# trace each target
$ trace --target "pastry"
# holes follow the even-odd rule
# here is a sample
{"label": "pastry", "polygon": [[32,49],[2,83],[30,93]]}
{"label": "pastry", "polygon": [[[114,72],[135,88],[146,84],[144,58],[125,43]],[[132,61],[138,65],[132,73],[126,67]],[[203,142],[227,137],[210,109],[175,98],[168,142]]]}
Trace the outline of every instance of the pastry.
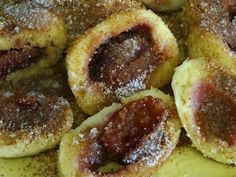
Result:
{"label": "pastry", "polygon": [[202,57],[216,60],[220,60],[223,62],[230,60],[235,60],[236,56],[235,54],[236,50],[236,30],[235,26],[236,22],[235,19],[236,5],[236,1],[232,0],[224,0],[220,1],[216,0],[189,0],[184,9],[184,26],[187,46],[188,50],[188,54],[190,58],[195,58]]}
{"label": "pastry", "polygon": [[[236,156],[235,152],[236,148],[236,125],[235,121],[236,115],[236,70],[231,60],[226,64],[201,58],[202,59],[195,59],[183,62],[185,63],[177,68],[173,78],[172,85],[175,97],[176,106],[182,123],[188,135],[192,141],[194,147],[201,151],[206,156],[212,158],[220,162],[230,164],[236,164]],[[227,66],[231,63],[231,67]]]}
{"label": "pastry", "polygon": [[[59,171],[61,175],[65,177],[88,176],[129,176],[148,177],[153,175],[158,168],[168,157],[177,144],[181,128],[173,100],[170,96],[164,94],[156,89],[152,89],[137,93],[130,97],[123,99],[121,104],[114,103],[112,106],[105,108],[94,116],[89,118],[85,121],[76,129],[66,134],[62,139],[59,150]],[[105,172],[99,171],[102,167],[108,164],[115,164],[118,169],[114,171]]]}
{"label": "pastry", "polygon": [[74,119],[73,126],[76,127],[81,124],[81,122],[85,120],[87,116],[79,107],[76,102],[75,98],[71,91],[70,87],[68,85],[67,80],[68,80],[65,67],[64,66],[64,62],[60,61],[59,62],[56,66],[48,68],[44,68],[35,70],[31,70],[30,72],[27,72],[27,76],[25,73],[19,74],[18,75],[13,77],[9,77],[9,78],[8,82],[4,83],[5,85],[9,84],[16,88],[20,88],[24,90],[29,92],[33,90],[33,91],[47,93],[45,94],[49,94],[52,96],[56,95],[62,97],[68,101],[72,110]]}
{"label": "pastry", "polygon": [[134,92],[152,87],[162,87],[170,81],[179,59],[179,53],[177,44],[175,39],[170,31],[159,17],[149,10],[138,9],[121,12],[114,14],[95,27],[90,29],[77,39],[69,49],[67,55],[66,59],[69,84],[77,100],[77,102],[83,111],[91,115],[95,113],[102,108],[123,97],[128,96]]}
{"label": "pastry", "polygon": [[[76,118],[80,116],[80,112],[77,108],[72,94],[67,86],[62,83],[67,80],[62,78],[67,75],[62,75],[51,69],[40,69],[36,72],[28,73],[28,75],[23,78],[19,76],[17,79],[1,83],[0,86],[0,106],[1,104],[0,113],[0,157],[19,157],[37,154],[40,152],[53,148],[59,143],[63,135],[72,127],[73,121],[73,116],[71,108],[73,108]],[[80,121],[76,119],[78,123]]]}
{"label": "pastry", "polygon": [[36,69],[40,67],[47,67],[56,64],[62,53],[66,45],[67,37],[67,32],[65,24],[63,18],[55,14],[50,12],[44,8],[34,7],[29,1],[24,3],[14,4],[8,4],[0,8],[0,79],[3,80],[8,76],[12,74],[17,75],[25,69],[26,73],[30,70]]}

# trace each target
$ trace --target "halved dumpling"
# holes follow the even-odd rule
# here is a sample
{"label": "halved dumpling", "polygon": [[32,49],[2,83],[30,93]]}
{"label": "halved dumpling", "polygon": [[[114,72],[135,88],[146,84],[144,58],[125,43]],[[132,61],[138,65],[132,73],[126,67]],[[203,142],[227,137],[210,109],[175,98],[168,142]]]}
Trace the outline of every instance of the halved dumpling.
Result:
{"label": "halved dumpling", "polygon": [[[176,72],[173,77],[172,86],[174,92],[177,109],[182,123],[195,147],[201,151],[205,156],[210,157],[222,163],[236,164],[236,89],[236,70],[231,61],[226,64],[204,59],[197,59],[184,62],[184,64],[177,68]],[[227,67],[231,63],[231,68]]]}
{"label": "halved dumpling", "polygon": [[53,67],[47,68],[40,68],[36,70],[31,70],[25,74],[24,72],[13,77],[9,77],[7,81],[3,84],[1,85],[0,83],[0,87],[4,87],[2,85],[6,85],[10,86],[4,89],[7,91],[8,90],[9,91],[13,88],[23,90],[26,92],[34,91],[35,92],[40,92],[53,96],[58,96],[62,97],[68,101],[72,110],[74,119],[73,126],[74,127],[76,127],[80,125],[82,121],[83,121],[88,117],[79,107],[76,102],[76,100],[68,84],[68,79],[65,66],[63,60],[62,60],[58,62],[58,64]]}
{"label": "halved dumpling", "polygon": [[178,10],[182,8],[186,1],[187,0],[141,0],[147,7],[155,11],[169,11]]}
{"label": "halved dumpling", "polygon": [[139,9],[135,9],[114,14],[95,27],[88,30],[76,40],[69,50],[66,58],[69,83],[73,93],[75,96],[79,105],[83,111],[91,115],[94,114],[104,107],[110,105],[113,101],[118,101],[121,97],[128,96],[135,92],[153,87],[161,87],[170,82],[172,76],[179,59],[179,50],[175,38],[168,28],[160,18],[150,10]]}
{"label": "halved dumpling", "polygon": [[[67,177],[86,176],[95,176],[99,175],[103,176],[139,176],[141,177],[153,175],[157,169],[168,157],[177,144],[181,127],[177,114],[173,100],[170,96],[166,95],[158,90],[153,89],[138,93],[122,100],[122,104],[115,104],[105,108],[94,116],[89,118],[85,121],[76,129],[66,134],[62,139],[59,150],[59,169],[61,176]],[[107,170],[108,166],[116,167],[115,171]]]}
{"label": "halved dumpling", "polygon": [[[42,69],[35,73],[31,73],[23,78],[19,78],[13,81],[8,81],[0,84],[0,157],[19,157],[37,154],[40,152],[53,148],[58,145],[64,134],[72,127],[73,121],[73,116],[70,104],[73,108],[73,102],[75,105],[75,100],[67,85],[63,85],[66,83],[66,78],[63,80],[66,75],[62,75],[51,69]],[[74,113],[78,113],[80,112],[75,110]]]}
{"label": "halved dumpling", "polygon": [[9,4],[2,7],[0,14],[0,78],[1,80],[5,79],[8,75],[17,75],[21,72],[19,71],[25,69],[27,71],[41,67],[47,67],[56,64],[62,53],[66,45],[67,37],[67,31],[65,23],[63,17],[55,14],[44,8],[40,8],[35,6],[29,2],[23,2],[25,3],[13,4]]}

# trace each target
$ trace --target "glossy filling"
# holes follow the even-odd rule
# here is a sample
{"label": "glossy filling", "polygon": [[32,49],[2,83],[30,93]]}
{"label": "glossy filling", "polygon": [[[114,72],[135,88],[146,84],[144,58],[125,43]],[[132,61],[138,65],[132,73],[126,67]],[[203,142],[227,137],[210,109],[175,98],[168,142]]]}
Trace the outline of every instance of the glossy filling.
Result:
{"label": "glossy filling", "polygon": [[158,129],[163,126],[161,122],[165,122],[168,114],[165,107],[162,102],[158,99],[154,98],[150,96],[145,97],[145,98],[131,102],[127,104],[122,108],[116,112],[111,116],[106,124],[99,128],[94,128],[90,130],[89,134],[89,138],[82,142],[81,146],[83,147],[80,151],[78,157],[79,168],[83,170],[89,170],[96,171],[99,166],[103,165],[107,162],[111,161],[115,161],[123,165],[126,165],[134,163],[140,160],[149,159],[153,160],[151,156],[157,156],[160,151],[161,147],[165,145],[165,134],[163,129]]}
{"label": "glossy filling", "polygon": [[27,67],[34,63],[38,62],[41,56],[45,55],[45,49],[41,48],[33,47],[25,47],[21,49],[13,49],[6,51],[0,51],[0,79],[4,79],[7,75],[15,71],[26,68]]}
{"label": "glossy filling", "polygon": [[236,80],[231,77],[228,77],[217,75],[217,78],[213,78],[213,82],[201,81],[198,85],[193,91],[194,96],[192,101],[194,106],[194,116],[196,124],[199,128],[201,135],[207,139],[211,139],[212,137],[216,137],[224,141],[229,145],[236,146],[236,99],[235,101],[236,95]]}
{"label": "glossy filling", "polygon": [[158,49],[154,47],[151,37],[149,28],[145,26],[138,26],[133,28],[127,32],[124,32],[108,40],[97,49],[96,53],[89,64],[89,76],[92,81],[103,82],[109,86],[115,88],[126,84],[130,81],[134,79],[143,74],[148,74],[157,66],[161,59],[160,53],[158,53]]}

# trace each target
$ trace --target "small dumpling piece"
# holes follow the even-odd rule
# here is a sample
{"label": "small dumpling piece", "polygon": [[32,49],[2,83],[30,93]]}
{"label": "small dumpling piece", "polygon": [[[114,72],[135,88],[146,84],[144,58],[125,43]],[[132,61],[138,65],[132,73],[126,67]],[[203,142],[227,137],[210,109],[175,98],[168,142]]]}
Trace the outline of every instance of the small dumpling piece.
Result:
{"label": "small dumpling piece", "polygon": [[[177,109],[183,125],[194,146],[206,156],[214,159],[220,162],[230,164],[236,164],[236,89],[236,70],[230,59],[227,64],[205,59],[195,59],[193,60],[185,61],[184,64],[177,68],[176,72],[173,77],[172,86],[174,92]],[[231,63],[231,67],[227,66]]]}
{"label": "small dumpling piece", "polygon": [[[76,129],[66,134],[61,141],[59,151],[59,170],[62,177],[71,177],[98,176],[124,176],[131,177],[135,176],[142,177],[147,177],[152,176],[161,164],[168,158],[178,141],[181,127],[172,97],[154,89],[137,93],[130,97],[123,99],[121,104],[114,103],[112,106],[105,108],[94,116],[89,118],[85,121]],[[109,166],[115,167],[118,170],[112,171],[103,170]]]}
{"label": "small dumpling piece", "polygon": [[36,6],[29,2],[22,2],[24,3],[13,4],[9,4],[5,5],[1,8],[0,15],[0,79],[2,80],[11,74],[18,75],[19,72],[24,69],[35,69],[41,67],[47,67],[56,64],[62,53],[66,45],[67,39],[67,31],[65,23],[63,17],[57,15],[44,8],[40,8]]}

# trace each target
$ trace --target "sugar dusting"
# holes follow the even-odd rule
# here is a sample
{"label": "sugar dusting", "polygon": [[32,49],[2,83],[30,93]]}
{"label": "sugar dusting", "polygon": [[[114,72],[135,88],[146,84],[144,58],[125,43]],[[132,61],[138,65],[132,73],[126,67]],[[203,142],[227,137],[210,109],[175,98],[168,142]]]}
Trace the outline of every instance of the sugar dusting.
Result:
{"label": "sugar dusting", "polygon": [[117,98],[127,97],[131,95],[131,94],[136,92],[138,91],[145,90],[147,86],[146,85],[145,81],[147,77],[147,72],[144,72],[144,73],[140,75],[133,79],[123,86],[118,87],[115,91],[115,94]]}
{"label": "sugar dusting", "polygon": [[2,105],[0,111],[1,118],[0,123],[0,132],[1,140],[6,144],[14,144],[20,141],[24,141],[25,145],[40,137],[45,139],[43,143],[44,144],[50,143],[59,140],[57,138],[66,130],[72,126],[72,115],[67,115],[70,108],[69,104],[67,100],[71,101],[69,94],[63,89],[68,89],[68,86],[62,86],[61,78],[56,73],[51,74],[41,70],[40,74],[36,74],[25,79],[21,79],[17,81],[7,82],[2,83],[0,89],[0,105]]}
{"label": "sugar dusting", "polygon": [[[126,154],[122,157],[122,161],[123,165],[132,165],[139,164],[144,167],[150,167],[160,165],[161,160],[165,159],[167,155],[173,147],[173,144],[170,139],[170,134],[174,133],[172,128],[167,128],[167,122],[170,117],[169,108],[165,109],[161,119],[162,120],[156,127],[152,132],[144,136],[139,144],[138,144]],[[107,158],[109,158],[109,155],[99,139],[100,133],[101,132],[105,131],[109,131],[112,126],[111,122],[110,122],[106,125],[104,130],[96,127],[92,128],[88,128],[85,132],[80,132],[73,140],[73,146],[79,146],[80,142],[84,145],[80,151],[80,165],[81,169],[85,170],[86,172],[96,174],[95,169],[106,162]],[[111,175],[116,173],[110,172]],[[117,173],[122,173],[122,170]],[[83,144],[87,142],[89,144]]]}
{"label": "sugar dusting", "polygon": [[235,15],[232,21],[233,26],[235,31],[236,31],[236,17]]}
{"label": "sugar dusting", "polygon": [[[201,1],[193,0],[191,2],[191,7],[196,8],[195,11],[195,15],[196,15],[200,18],[198,24],[208,31],[211,32],[215,33],[217,36],[222,37],[222,38],[229,46],[232,50],[232,52],[235,52],[236,48],[236,39],[235,16],[231,17],[232,15],[230,11],[231,5],[231,4],[226,1],[222,2],[221,0]],[[233,2],[232,6],[236,6],[236,2]]]}
{"label": "sugar dusting", "polygon": [[213,83],[217,88],[218,89],[228,97],[233,98],[233,99],[236,98],[236,78],[229,72],[228,72],[223,68],[214,62],[210,62],[209,64],[204,65],[204,68],[210,72],[210,77],[213,78],[209,81],[212,85]]}
{"label": "sugar dusting", "polygon": [[[64,116],[66,110],[69,109],[69,105],[67,101],[62,97],[56,98],[49,98],[44,95],[40,93],[34,92],[30,92],[23,96],[19,96],[19,93],[14,93],[5,92],[0,100],[0,104],[4,105],[0,111],[1,117],[0,124],[1,136],[3,141],[8,144],[15,143],[16,139],[20,139],[24,140],[26,144],[30,143],[33,140],[38,137],[47,137],[47,141],[54,141],[54,137],[63,129],[68,126],[66,120]],[[21,102],[21,105],[16,101],[20,99],[25,100],[25,102]],[[31,103],[29,99],[33,100]],[[33,104],[36,103],[36,106]]]}
{"label": "sugar dusting", "polygon": [[152,166],[158,165],[161,159],[173,145],[170,140],[169,138],[169,134],[173,132],[167,132],[166,126],[166,122],[169,117],[169,113],[166,110],[163,116],[163,120],[154,131],[149,134],[143,138],[141,142],[137,147],[127,154],[125,156],[123,160],[122,161],[126,164],[131,164],[139,162],[143,165],[151,167]]}
{"label": "sugar dusting", "polygon": [[8,19],[8,20],[11,19],[11,22],[14,24],[15,28],[14,27],[15,32],[20,32],[21,28],[36,29],[41,29],[46,27],[50,21],[52,21],[55,16],[46,9],[35,6],[33,3],[27,2],[23,2],[25,3],[13,4],[8,4],[2,7],[3,15],[9,18]]}
{"label": "sugar dusting", "polygon": [[[105,95],[112,95],[114,94],[116,98],[120,99],[123,97],[127,97],[133,94],[133,93],[147,89],[147,86],[146,81],[150,73],[152,73],[155,68],[154,67],[150,67],[148,70],[144,70],[143,73],[139,74],[134,78],[125,84],[122,85],[122,84],[117,87],[115,87],[112,85],[109,86],[103,82],[96,83],[96,85],[100,87]],[[85,89],[89,92],[91,91],[88,89],[90,85],[90,83],[88,80],[85,85],[86,86],[80,86],[74,85],[72,88],[73,91],[83,90]]]}
{"label": "sugar dusting", "polygon": [[[97,48],[95,54],[91,57],[90,62],[88,66],[89,70],[89,79],[87,83],[88,87],[92,82],[98,85],[102,88],[105,95],[112,95],[118,98],[126,97],[131,95],[132,93],[143,90],[147,89],[147,80],[150,76],[154,70],[162,61],[163,55],[152,41],[151,36],[149,29],[144,26],[136,26],[127,31],[122,33],[107,40]],[[74,74],[69,74],[72,76]]]}
{"label": "sugar dusting", "polygon": [[215,142],[218,146],[214,150],[230,146],[233,142],[236,134],[235,114],[236,98],[236,78],[229,72],[219,66],[213,62],[204,65],[204,69],[209,73],[207,78],[201,79],[197,85],[192,90],[194,97],[192,98],[192,102],[194,110],[195,123],[197,124],[198,135],[202,137],[201,140],[211,142],[209,141]]}
{"label": "sugar dusting", "polygon": [[94,26],[100,22],[106,17],[110,15],[114,12],[115,12],[131,8],[140,7],[141,5],[140,1],[134,0],[101,0],[97,1],[91,0],[33,0],[43,7],[45,7],[51,9],[55,12],[59,14],[63,14],[65,17],[66,22],[69,30],[69,37],[71,41],[84,32],[89,28]]}

